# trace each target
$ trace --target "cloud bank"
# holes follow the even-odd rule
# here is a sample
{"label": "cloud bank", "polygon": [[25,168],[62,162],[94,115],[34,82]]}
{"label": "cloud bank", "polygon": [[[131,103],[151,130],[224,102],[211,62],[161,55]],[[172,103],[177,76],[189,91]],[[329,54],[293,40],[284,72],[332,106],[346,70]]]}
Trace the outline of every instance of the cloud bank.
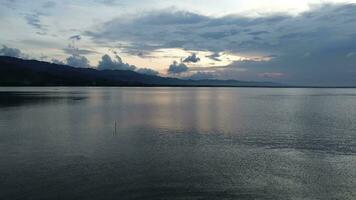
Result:
{"label": "cloud bank", "polygon": [[[141,1],[98,0],[71,2],[60,2],[51,0],[35,1],[13,1],[7,0],[0,3],[1,10],[0,15],[2,25],[1,44],[23,47],[32,57],[45,59],[68,56],[62,61],[56,60],[52,62],[65,63],[79,67],[90,67],[89,57],[94,64],[99,58],[102,62],[101,68],[134,70],[144,73],[154,73],[123,62],[115,56],[102,59],[97,55],[107,48],[119,49],[122,54],[129,57],[134,64],[146,63],[154,68],[167,71],[168,75],[190,76],[195,73],[199,76],[213,76],[220,79],[233,79],[263,81],[270,81],[301,85],[329,85],[333,86],[356,85],[356,15],[356,5],[345,0],[315,1],[316,2],[338,2],[340,3],[316,4],[307,7],[307,1],[295,2],[292,6],[291,2],[270,4],[271,12],[284,10],[288,4],[295,8],[302,4],[304,8],[297,12],[287,11],[288,13],[255,13],[263,10],[259,8],[248,13],[224,15],[214,6],[215,2],[210,0],[210,11],[202,9],[205,5],[196,5],[190,2],[183,7],[181,2],[176,3],[178,8],[167,7],[176,2],[165,1],[157,5]],[[26,57],[22,52],[14,48],[0,46],[0,55],[19,57]],[[221,5],[231,12],[236,12],[229,5],[245,6],[239,1],[234,1],[230,4],[222,0]],[[245,4],[265,5],[267,1],[254,0]],[[181,58],[184,65],[180,66],[181,62],[168,66],[172,62]],[[84,44],[81,49],[76,47],[78,42]],[[63,41],[70,42],[67,48]]]}
{"label": "cloud bank", "polygon": [[[283,81],[298,84],[327,84],[332,85],[355,84],[356,59],[353,54],[356,50],[356,4],[324,4],[312,7],[310,10],[295,16],[284,14],[276,14],[259,17],[246,17],[238,15],[231,15],[220,17],[210,17],[186,11],[174,10],[163,10],[149,12],[135,16],[116,18],[100,25],[96,31],[89,31],[85,33],[98,43],[116,43],[125,42],[130,44],[125,49],[137,49],[136,45],[140,44],[150,50],[166,48],[180,48],[190,51],[206,51],[217,52],[209,57],[219,62],[219,53],[228,52],[245,55],[254,54],[272,57],[270,61],[255,61],[251,62],[237,61],[226,68],[230,73],[235,69],[245,69],[245,71],[236,73],[235,78],[254,80],[269,80]],[[176,63],[169,67],[168,73],[181,73],[187,71],[187,68]],[[285,76],[260,76],[265,73],[285,74]],[[184,60],[188,61],[197,61],[193,56]]]}

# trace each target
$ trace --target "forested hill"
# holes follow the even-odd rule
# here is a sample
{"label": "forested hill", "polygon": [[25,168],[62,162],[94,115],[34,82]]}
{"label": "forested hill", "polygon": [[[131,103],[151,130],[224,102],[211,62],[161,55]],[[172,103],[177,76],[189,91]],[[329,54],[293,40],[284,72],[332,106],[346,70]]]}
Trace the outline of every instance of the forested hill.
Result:
{"label": "forested hill", "polygon": [[277,87],[281,85],[275,83],[259,82],[251,82],[232,80],[186,80],[174,78],[170,78],[141,74],[133,71],[123,70],[105,70],[101,71],[89,68],[77,68],[64,65],[59,65],[51,63],[34,60],[27,60],[11,57],[0,56],[0,86],[183,86],[202,86],[217,87],[221,86],[232,87]]}

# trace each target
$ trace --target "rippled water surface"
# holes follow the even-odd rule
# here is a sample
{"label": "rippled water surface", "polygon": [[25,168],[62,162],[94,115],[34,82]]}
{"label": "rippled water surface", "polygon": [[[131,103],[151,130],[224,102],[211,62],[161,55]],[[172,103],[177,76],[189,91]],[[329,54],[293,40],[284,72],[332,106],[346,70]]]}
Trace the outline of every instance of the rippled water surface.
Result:
{"label": "rippled water surface", "polygon": [[222,199],[356,199],[356,89],[269,89],[247,88],[0,88],[0,199],[47,199]]}

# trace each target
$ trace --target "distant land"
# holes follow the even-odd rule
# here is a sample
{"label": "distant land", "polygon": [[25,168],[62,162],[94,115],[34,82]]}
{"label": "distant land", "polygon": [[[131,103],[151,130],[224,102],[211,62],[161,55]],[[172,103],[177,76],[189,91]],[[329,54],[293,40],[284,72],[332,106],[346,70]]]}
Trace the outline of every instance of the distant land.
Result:
{"label": "distant land", "polygon": [[0,56],[0,86],[141,86],[154,87],[158,86],[187,87],[241,87],[282,87],[283,85],[277,83],[265,82],[259,82],[231,80],[188,80],[175,78],[171,78],[149,75],[141,74],[133,71],[125,70],[105,70],[101,71],[96,69],[88,68],[77,68],[65,65],[61,65],[35,60],[26,60],[12,57]]}

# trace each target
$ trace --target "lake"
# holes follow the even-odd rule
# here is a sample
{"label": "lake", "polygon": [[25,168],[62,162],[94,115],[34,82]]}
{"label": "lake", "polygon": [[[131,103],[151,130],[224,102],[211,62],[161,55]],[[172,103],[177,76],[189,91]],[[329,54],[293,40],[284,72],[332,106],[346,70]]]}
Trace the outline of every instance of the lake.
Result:
{"label": "lake", "polygon": [[0,199],[8,200],[19,199],[74,199],[268,199],[275,200],[298,199],[356,199],[356,89],[213,88],[60,88],[19,88],[5,87],[0,89]]}

